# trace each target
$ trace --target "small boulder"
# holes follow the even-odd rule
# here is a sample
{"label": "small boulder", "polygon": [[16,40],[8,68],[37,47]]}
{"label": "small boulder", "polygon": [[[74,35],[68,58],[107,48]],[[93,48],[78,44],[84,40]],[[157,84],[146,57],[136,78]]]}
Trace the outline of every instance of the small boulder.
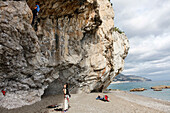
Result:
{"label": "small boulder", "polygon": [[159,88],[164,89],[167,87],[164,85],[161,85],[157,86],[151,87],[151,89],[161,89]]}
{"label": "small boulder", "polygon": [[155,88],[154,91],[162,91],[162,88]]}
{"label": "small boulder", "polygon": [[162,89],[170,89],[170,86],[160,85],[159,86],[155,86],[150,88],[155,90],[153,91],[162,91]]}
{"label": "small boulder", "polygon": [[166,89],[170,89],[170,86],[166,86]]}
{"label": "small boulder", "polygon": [[133,88],[135,89],[131,89],[130,92],[141,91],[148,90],[144,88]]}

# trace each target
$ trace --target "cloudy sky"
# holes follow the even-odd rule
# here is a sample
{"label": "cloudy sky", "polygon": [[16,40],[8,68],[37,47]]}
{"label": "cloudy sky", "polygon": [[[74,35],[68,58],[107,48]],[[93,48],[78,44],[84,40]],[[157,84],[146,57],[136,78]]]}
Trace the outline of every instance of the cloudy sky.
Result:
{"label": "cloudy sky", "polygon": [[129,39],[130,43],[130,48],[128,56],[125,61],[125,69],[122,74],[131,74],[139,76],[143,76],[149,78],[153,80],[170,80],[170,0],[111,0],[115,13],[115,26],[119,27],[123,32],[124,30],[126,34]]}

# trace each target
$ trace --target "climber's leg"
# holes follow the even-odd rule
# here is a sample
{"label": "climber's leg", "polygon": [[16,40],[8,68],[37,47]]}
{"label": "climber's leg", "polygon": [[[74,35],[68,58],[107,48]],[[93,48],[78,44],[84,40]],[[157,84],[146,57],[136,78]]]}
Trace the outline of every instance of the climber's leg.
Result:
{"label": "climber's leg", "polygon": [[34,30],[37,31],[38,29],[38,22],[36,21],[35,23]]}
{"label": "climber's leg", "polygon": [[32,11],[33,15],[32,25],[34,25],[35,19],[37,15],[37,10],[34,10]]}

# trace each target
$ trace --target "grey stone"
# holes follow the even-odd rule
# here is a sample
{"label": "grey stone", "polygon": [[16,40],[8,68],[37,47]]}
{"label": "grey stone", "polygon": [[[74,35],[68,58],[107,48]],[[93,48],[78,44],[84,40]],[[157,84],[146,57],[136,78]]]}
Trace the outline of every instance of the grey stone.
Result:
{"label": "grey stone", "polygon": [[114,26],[114,13],[109,1],[99,0],[91,0],[83,1],[82,6],[74,4],[79,4],[80,0],[75,0],[71,2],[61,2],[52,0],[44,1],[40,1],[41,8],[38,17],[40,21],[38,25],[38,29],[35,33],[35,29],[31,26],[32,16],[32,12],[30,8],[34,7],[34,0],[27,0],[27,2],[19,1],[0,1],[0,33],[0,85],[0,89],[6,89],[8,94],[4,97],[0,97],[0,106],[10,109],[27,105],[32,104],[40,100],[42,96],[61,94],[64,83],[69,83],[69,89],[71,93],[89,93],[93,91],[101,91],[106,88],[112,82],[114,77],[122,71],[124,67],[124,60],[128,53],[129,47],[128,39],[124,33],[121,34],[113,30]]}

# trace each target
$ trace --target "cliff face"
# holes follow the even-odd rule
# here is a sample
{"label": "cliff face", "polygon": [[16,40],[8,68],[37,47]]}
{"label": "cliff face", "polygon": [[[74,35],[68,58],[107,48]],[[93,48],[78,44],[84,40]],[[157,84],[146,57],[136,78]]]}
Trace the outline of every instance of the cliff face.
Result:
{"label": "cliff face", "polygon": [[38,25],[38,30],[36,33],[31,25],[32,17],[31,9],[34,5],[34,0],[27,0],[27,2],[12,1],[4,2],[0,1],[0,75],[0,88],[7,90],[6,96],[0,95],[0,106],[11,108],[20,107],[24,105],[28,105],[40,100],[42,95],[49,95],[62,93],[63,84],[69,83],[70,91],[73,93],[79,93],[84,92],[88,93],[94,91],[101,91],[107,87],[112,82],[114,77],[122,71],[124,66],[124,60],[128,52],[129,47],[128,40],[124,33],[120,34],[114,30],[114,13],[111,5],[108,0],[47,0],[41,0],[40,5],[41,9],[38,17],[40,21]]}

